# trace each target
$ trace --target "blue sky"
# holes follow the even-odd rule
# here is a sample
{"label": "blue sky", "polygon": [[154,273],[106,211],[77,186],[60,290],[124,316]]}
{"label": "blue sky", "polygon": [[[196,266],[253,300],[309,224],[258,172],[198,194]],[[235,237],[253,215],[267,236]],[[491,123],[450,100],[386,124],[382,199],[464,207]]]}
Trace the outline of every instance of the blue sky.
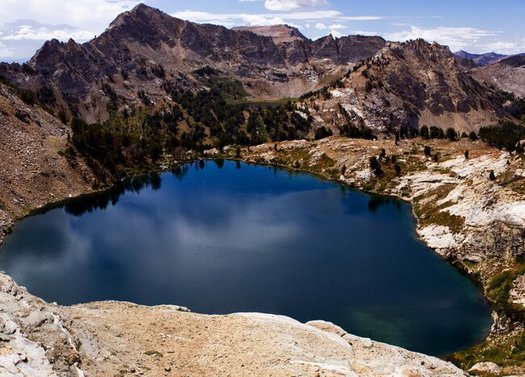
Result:
{"label": "blue sky", "polygon": [[[418,0],[367,0],[212,0],[142,0],[145,4],[158,8],[174,16],[195,21],[221,24],[226,26],[271,24],[286,23],[297,27],[308,37],[314,39],[329,33],[338,36],[351,34],[380,35],[389,40],[403,40],[421,38],[447,45],[454,51],[462,49],[472,52],[482,52],[495,51],[506,54],[525,52],[525,2],[521,0],[480,1],[462,0],[436,0],[432,1]],[[66,40],[71,37],[81,43],[101,33],[118,14],[135,6],[140,1],[132,0],[1,0],[0,13],[0,61],[17,61],[32,56],[45,40],[53,38]]]}

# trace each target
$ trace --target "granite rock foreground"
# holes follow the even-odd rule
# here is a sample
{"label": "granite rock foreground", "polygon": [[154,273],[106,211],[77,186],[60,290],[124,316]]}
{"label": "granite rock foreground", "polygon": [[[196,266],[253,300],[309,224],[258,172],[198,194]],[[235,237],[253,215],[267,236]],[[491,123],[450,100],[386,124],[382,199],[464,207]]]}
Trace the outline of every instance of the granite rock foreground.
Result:
{"label": "granite rock foreground", "polygon": [[32,295],[3,273],[0,277],[0,376],[114,376],[135,375],[158,376],[252,376],[256,375],[279,376],[465,376],[464,372],[448,362],[432,357],[351,335],[335,325],[322,321],[314,321],[303,324],[287,317],[255,313],[241,313],[229,315],[205,315],[192,313],[186,308],[167,305],[149,307],[123,302],[99,302],[66,307],[50,304]]}

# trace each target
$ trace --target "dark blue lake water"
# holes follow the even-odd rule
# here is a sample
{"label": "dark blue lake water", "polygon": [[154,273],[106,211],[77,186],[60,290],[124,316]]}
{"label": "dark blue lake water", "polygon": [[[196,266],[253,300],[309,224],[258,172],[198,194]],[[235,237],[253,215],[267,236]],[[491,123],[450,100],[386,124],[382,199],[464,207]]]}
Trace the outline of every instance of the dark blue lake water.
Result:
{"label": "dark blue lake water", "polygon": [[474,284],[415,238],[415,222],[408,204],[387,198],[360,193],[306,174],[298,174],[270,167],[241,164],[234,162],[208,161],[185,166],[171,173],[152,175],[121,183],[108,192],[72,201],[63,206],[20,220],[0,251],[0,267],[35,294],[49,301],[67,304],[109,299],[131,301],[144,304],[178,304],[203,313],[224,313],[254,311],[288,315],[301,321],[322,319],[334,322],[352,333],[399,345],[412,350],[441,355],[467,347],[482,339],[491,324],[489,308]]}

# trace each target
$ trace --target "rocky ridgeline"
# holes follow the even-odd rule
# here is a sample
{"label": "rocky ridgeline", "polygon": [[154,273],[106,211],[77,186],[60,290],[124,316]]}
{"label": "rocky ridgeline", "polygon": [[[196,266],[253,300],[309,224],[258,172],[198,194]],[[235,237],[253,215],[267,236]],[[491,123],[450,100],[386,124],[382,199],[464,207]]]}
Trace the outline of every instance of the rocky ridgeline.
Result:
{"label": "rocky ridgeline", "polygon": [[78,339],[73,338],[67,329],[71,324],[66,315],[61,308],[53,304],[49,304],[38,298],[29,294],[25,288],[19,286],[8,276],[0,273],[0,376],[84,376],[78,367],[80,360],[78,349],[79,345]]}
{"label": "rocky ridgeline", "polygon": [[[305,38],[296,30],[285,26],[235,30],[216,25],[207,24],[203,25],[175,18],[156,9],[143,5],[139,5],[132,10],[119,15],[99,37],[81,45],[70,39],[66,44],[55,40],[47,41],[26,66],[0,64],[0,74],[15,85],[36,91],[44,87],[50,105],[57,109],[82,115],[88,122],[101,121],[107,118],[106,104],[117,99],[121,107],[132,103],[141,104],[136,92],[143,91],[156,102],[165,99],[166,93],[162,87],[164,83],[171,82],[179,88],[193,88],[204,89],[205,85],[198,83],[199,75],[194,73],[201,68],[212,68],[233,79],[240,79],[245,85],[245,89],[255,98],[273,98],[296,97],[327,84],[346,72],[351,64],[374,55],[386,42],[380,37],[351,36],[339,38],[327,37],[314,41]],[[283,33],[294,36],[294,38],[282,38]]]}
{"label": "rocky ridgeline", "polygon": [[376,134],[387,133],[393,134],[402,127],[415,130],[424,125],[445,128],[452,127],[459,131],[469,132],[485,125],[491,125],[509,116],[505,106],[505,97],[499,92],[473,79],[464,63],[453,56],[448,47],[429,43],[423,40],[417,40],[403,43],[390,42],[374,56],[357,65],[353,70],[333,86],[306,99],[305,103],[313,114],[318,126],[330,126],[337,135],[341,126],[348,124],[373,130]]}

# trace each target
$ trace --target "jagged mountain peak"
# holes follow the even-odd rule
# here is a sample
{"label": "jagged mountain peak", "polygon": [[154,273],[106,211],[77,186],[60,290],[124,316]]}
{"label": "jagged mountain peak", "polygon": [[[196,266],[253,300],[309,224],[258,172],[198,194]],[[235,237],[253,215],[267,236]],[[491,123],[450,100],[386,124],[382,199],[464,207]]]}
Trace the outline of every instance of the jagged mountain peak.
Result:
{"label": "jagged mountain peak", "polygon": [[[181,80],[177,85],[194,87],[199,78],[193,74],[201,68],[208,67],[221,72],[230,78],[241,81],[252,97],[259,99],[272,99],[286,97],[298,97],[309,91],[317,89],[337,79],[348,70],[348,65],[373,56],[385,43],[384,39],[377,37],[349,36],[335,39],[331,37],[312,42],[297,29],[288,25],[265,26],[231,29],[218,25],[194,23],[176,18],[155,8],[140,3],[134,8],[117,16],[104,33],[92,40],[82,44],[72,41],[65,43],[55,40],[46,42],[24,69],[20,67],[0,66],[0,73],[15,85],[36,91],[43,87],[52,89],[57,100],[53,106],[71,108],[89,122],[101,122],[109,115],[105,110],[109,92],[118,106],[137,100],[137,92],[148,93],[151,97],[164,98],[166,81]],[[95,104],[89,106],[83,105],[87,100]]]}
{"label": "jagged mountain peak", "polygon": [[115,21],[122,18],[138,16],[155,16],[161,14],[167,14],[156,8],[140,3],[134,7],[130,10],[119,15],[115,20]]}

